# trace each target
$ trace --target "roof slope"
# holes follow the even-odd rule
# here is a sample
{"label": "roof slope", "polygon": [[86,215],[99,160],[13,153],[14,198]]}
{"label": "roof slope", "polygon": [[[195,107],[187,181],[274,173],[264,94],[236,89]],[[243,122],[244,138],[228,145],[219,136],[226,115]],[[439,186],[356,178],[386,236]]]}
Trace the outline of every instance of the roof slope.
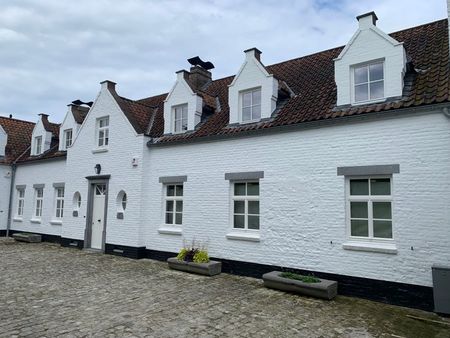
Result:
{"label": "roof slope", "polygon": [[7,133],[8,137],[4,159],[0,159],[0,163],[10,164],[30,147],[32,134],[35,124],[31,122],[10,118],[0,116],[0,124],[5,131]]}
{"label": "roof slope", "polygon": [[234,134],[246,131],[307,122],[402,108],[425,105],[449,101],[449,59],[448,26],[446,19],[389,34],[395,39],[404,43],[407,54],[415,68],[427,70],[423,72],[410,72],[405,79],[405,85],[403,97],[397,100],[354,107],[336,107],[336,96],[337,92],[334,77],[334,59],[338,56],[344,47],[340,47],[265,67],[268,71],[281,81],[285,81],[295,94],[277,113],[273,118],[269,120],[243,126],[229,126],[228,85],[233,81],[234,76],[212,81],[203,91],[208,95],[219,98],[221,110],[215,113],[203,123],[194,131],[189,133],[163,136],[163,102],[167,94],[160,95],[140,100],[138,102],[157,107],[156,113],[149,121],[148,135],[154,138],[153,142],[158,143],[188,140],[194,138],[217,135]]}

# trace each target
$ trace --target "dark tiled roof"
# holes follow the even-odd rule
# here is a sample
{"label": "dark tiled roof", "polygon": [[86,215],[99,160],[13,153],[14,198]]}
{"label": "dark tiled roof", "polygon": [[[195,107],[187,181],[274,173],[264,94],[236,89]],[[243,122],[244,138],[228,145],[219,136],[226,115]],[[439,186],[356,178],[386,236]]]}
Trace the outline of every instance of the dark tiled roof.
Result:
{"label": "dark tiled roof", "polygon": [[19,164],[21,163],[30,162],[60,158],[65,158],[67,154],[66,151],[59,151],[58,149],[59,145],[56,138],[52,138],[52,141],[50,149],[39,155],[35,156],[31,156],[30,153],[30,146],[27,150],[23,155],[18,158],[16,162]]}
{"label": "dark tiled roof", "polygon": [[211,116],[194,131],[189,133],[163,136],[163,101],[168,94],[159,95],[137,101],[148,105],[158,107],[155,116],[152,116],[148,135],[154,138],[153,142],[157,143],[179,141],[215,135],[229,135],[247,131],[328,119],[369,113],[409,107],[414,107],[449,101],[449,59],[448,28],[447,19],[434,22],[390,34],[395,39],[403,43],[408,56],[416,69],[426,69],[425,73],[412,71],[408,74],[403,97],[396,100],[381,103],[355,107],[342,107],[336,108],[336,86],[334,80],[334,60],[344,47],[336,48],[269,66],[265,68],[278,79],[285,82],[295,95],[286,102],[272,119],[249,125],[233,127],[229,127],[228,86],[233,80],[232,76],[211,82],[203,91],[211,97],[219,97],[221,112],[216,112]]}
{"label": "dark tiled roof", "polygon": [[155,107],[150,106],[144,102],[134,101],[120,96],[113,92],[112,94],[120,107],[137,133],[139,134],[143,134],[147,132],[150,121],[155,112]]}
{"label": "dark tiled roof", "polygon": [[5,131],[8,135],[5,156],[3,159],[0,159],[0,163],[6,163],[10,164],[28,149],[30,145],[31,141],[32,132],[35,124],[31,122],[4,117],[0,116],[0,124]]}
{"label": "dark tiled roof", "polygon": [[82,124],[89,110],[89,108],[81,106],[72,106],[71,108],[72,114],[76,123],[78,124]]}

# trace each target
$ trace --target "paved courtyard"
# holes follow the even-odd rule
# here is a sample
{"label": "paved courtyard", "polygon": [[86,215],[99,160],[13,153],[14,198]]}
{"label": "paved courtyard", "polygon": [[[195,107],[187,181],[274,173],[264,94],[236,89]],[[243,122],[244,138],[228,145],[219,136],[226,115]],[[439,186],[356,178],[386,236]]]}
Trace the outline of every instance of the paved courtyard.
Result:
{"label": "paved courtyard", "polygon": [[0,337],[104,337],[264,337],[450,337],[450,326],[412,319],[407,314],[441,321],[439,317],[433,314],[342,296],[330,302],[288,294],[264,288],[260,280],[224,274],[211,278],[168,270],[166,263],[149,260],[133,260],[114,256],[88,253],[74,249],[64,248],[54,244],[26,244],[0,239]]}

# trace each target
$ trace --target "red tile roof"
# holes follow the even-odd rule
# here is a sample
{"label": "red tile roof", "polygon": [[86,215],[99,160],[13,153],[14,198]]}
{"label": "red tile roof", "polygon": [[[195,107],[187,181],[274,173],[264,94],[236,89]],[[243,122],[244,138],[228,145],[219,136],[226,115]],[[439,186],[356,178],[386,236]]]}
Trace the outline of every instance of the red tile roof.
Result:
{"label": "red tile roof", "polygon": [[221,112],[216,112],[211,116],[194,131],[189,133],[173,135],[163,135],[163,102],[167,94],[147,98],[137,101],[147,105],[157,107],[156,114],[151,117],[148,135],[154,138],[153,142],[158,143],[184,141],[207,136],[230,135],[253,130],[262,129],[328,119],[410,107],[415,107],[449,101],[449,59],[448,26],[447,20],[441,20],[390,34],[394,39],[403,42],[408,56],[416,69],[426,69],[425,72],[410,72],[405,79],[405,88],[403,97],[398,99],[381,103],[355,107],[336,107],[336,87],[334,79],[334,60],[344,47],[336,48],[272,65],[265,68],[278,79],[285,82],[295,94],[282,106],[274,117],[269,120],[243,126],[229,126],[228,85],[233,81],[233,76],[213,81],[207,87],[203,88],[203,92],[211,97],[219,97]]}
{"label": "red tile roof", "polygon": [[0,116],[0,124],[8,136],[5,155],[4,159],[0,159],[0,163],[5,163],[10,164],[30,147],[31,139],[32,132],[35,124],[31,122],[10,118]]}

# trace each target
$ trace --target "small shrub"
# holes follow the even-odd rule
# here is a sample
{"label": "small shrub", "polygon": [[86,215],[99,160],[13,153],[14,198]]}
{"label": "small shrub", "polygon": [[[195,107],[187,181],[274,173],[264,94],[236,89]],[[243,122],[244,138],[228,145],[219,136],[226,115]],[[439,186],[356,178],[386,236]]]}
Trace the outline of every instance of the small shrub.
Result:
{"label": "small shrub", "polygon": [[320,279],[313,276],[310,276],[302,275],[290,272],[282,272],[280,275],[280,277],[297,280],[301,281],[305,283],[319,283],[320,281]]}
{"label": "small shrub", "polygon": [[193,261],[196,263],[207,263],[209,262],[209,258],[208,254],[206,250],[199,250],[194,254]]}
{"label": "small shrub", "polygon": [[186,255],[188,251],[188,249],[184,248],[182,248],[178,254],[176,258],[179,260],[185,260]]}

